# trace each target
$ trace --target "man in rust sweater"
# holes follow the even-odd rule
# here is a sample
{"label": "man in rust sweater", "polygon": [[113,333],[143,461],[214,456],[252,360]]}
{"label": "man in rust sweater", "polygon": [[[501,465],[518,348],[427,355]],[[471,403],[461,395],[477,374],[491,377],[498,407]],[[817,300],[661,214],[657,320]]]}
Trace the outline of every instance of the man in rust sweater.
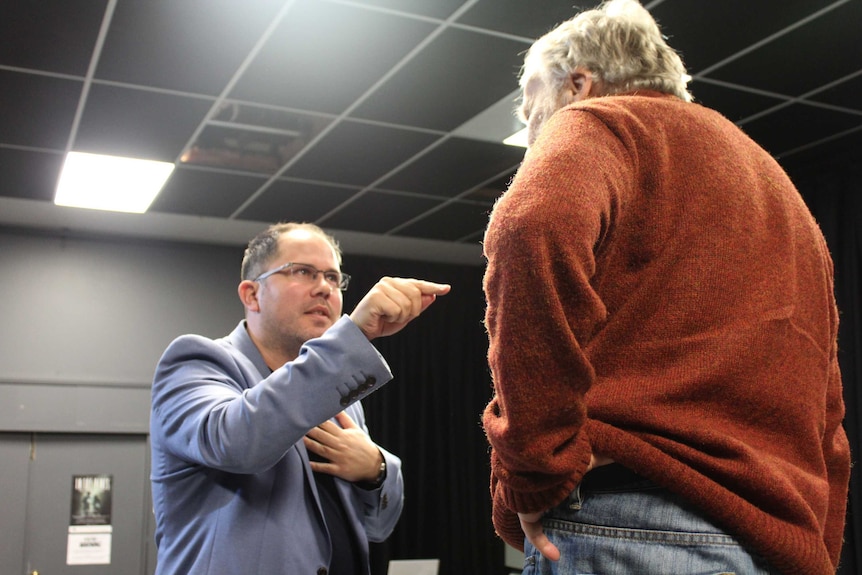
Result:
{"label": "man in rust sweater", "polygon": [[727,573],[834,574],[842,543],[850,464],[836,342],[838,317],[833,294],[833,267],[821,232],[789,179],[773,158],[720,114],[691,102],[683,63],[664,41],[651,15],[634,0],[614,0],[567,22],[536,42],[527,54],[521,79],[524,95],[522,109],[531,144],[522,167],[492,213],[484,243],[488,264],[485,280],[489,350],[495,393],[484,414],[484,425],[491,446],[493,517],[498,534],[517,549],[526,546],[526,573],[700,574]]}

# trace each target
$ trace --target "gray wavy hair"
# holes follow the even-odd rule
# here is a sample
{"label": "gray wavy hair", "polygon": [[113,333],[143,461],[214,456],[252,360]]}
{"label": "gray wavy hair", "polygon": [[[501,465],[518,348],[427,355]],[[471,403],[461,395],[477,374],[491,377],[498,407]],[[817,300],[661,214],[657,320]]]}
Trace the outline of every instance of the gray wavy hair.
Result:
{"label": "gray wavy hair", "polygon": [[603,94],[614,94],[646,89],[674,95],[686,101],[691,101],[692,97],[686,86],[691,79],[676,51],[669,47],[650,13],[637,0],[608,0],[595,9],[582,12],[557,27],[536,41],[527,52],[519,83],[523,88],[531,77],[539,73],[549,86],[560,89],[576,67],[581,66],[591,71],[601,85]]}

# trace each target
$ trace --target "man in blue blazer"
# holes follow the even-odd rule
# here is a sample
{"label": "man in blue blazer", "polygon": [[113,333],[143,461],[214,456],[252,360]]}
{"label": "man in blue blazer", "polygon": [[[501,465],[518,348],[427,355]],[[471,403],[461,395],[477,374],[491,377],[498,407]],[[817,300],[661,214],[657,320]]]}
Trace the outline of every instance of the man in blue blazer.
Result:
{"label": "man in blue blazer", "polygon": [[350,278],[340,270],[341,253],[336,241],[316,225],[291,223],[273,225],[252,240],[245,253],[238,293],[245,308],[245,318],[229,336],[216,340],[194,335],[181,336],[169,345],[158,365],[153,384],[151,424],[153,502],[156,519],[157,575],[232,575],[265,574],[352,575],[369,573],[369,541],[383,541],[392,531],[402,510],[403,484],[399,458],[371,442],[360,400],[393,378],[389,368],[369,340],[397,332],[449,289],[448,285],[403,278],[383,278],[365,296],[350,315],[342,315],[342,293]]}

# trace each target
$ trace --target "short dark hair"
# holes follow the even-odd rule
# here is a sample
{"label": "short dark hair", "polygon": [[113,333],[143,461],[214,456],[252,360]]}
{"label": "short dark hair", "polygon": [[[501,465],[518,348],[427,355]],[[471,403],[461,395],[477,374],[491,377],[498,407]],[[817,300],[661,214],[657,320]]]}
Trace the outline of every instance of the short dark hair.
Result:
{"label": "short dark hair", "polygon": [[304,230],[317,235],[327,241],[334,251],[337,261],[340,267],[342,255],[340,247],[336,239],[315,224],[302,222],[282,222],[272,225],[255,236],[249,243],[244,253],[241,269],[241,280],[252,280],[264,272],[269,263],[278,255],[279,245],[278,241],[283,234],[298,230]]}

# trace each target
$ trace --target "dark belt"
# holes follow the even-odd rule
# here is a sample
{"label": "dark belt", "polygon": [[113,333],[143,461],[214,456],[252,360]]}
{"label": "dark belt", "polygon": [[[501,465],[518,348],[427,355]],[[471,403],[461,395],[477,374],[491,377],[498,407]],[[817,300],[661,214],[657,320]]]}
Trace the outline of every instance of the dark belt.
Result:
{"label": "dark belt", "polygon": [[649,483],[649,480],[626,467],[621,464],[615,462],[610,464],[598,467],[591,470],[584,476],[580,485],[582,490],[589,491],[615,489],[635,484]]}

